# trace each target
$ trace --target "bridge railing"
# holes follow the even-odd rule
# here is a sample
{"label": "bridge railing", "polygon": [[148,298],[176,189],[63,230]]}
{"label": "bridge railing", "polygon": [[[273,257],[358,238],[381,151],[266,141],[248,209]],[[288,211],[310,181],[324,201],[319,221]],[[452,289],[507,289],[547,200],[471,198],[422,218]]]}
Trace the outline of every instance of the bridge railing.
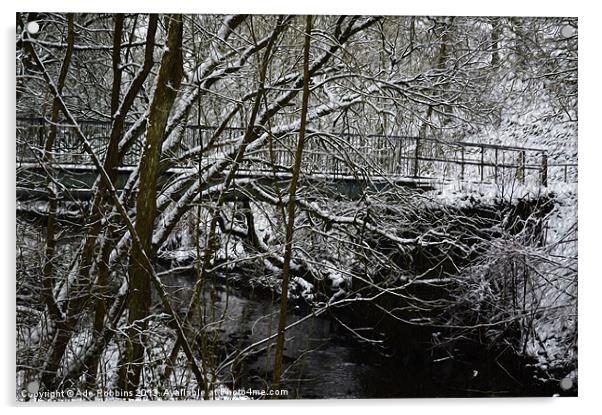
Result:
{"label": "bridge railing", "polygon": [[[483,182],[503,184],[509,182],[547,184],[549,178],[558,181],[576,181],[576,164],[549,164],[546,150],[538,149],[464,142],[450,142],[429,138],[372,134],[332,133],[308,131],[302,165],[303,173],[309,175],[322,175],[327,178],[356,177],[380,177],[412,179],[433,179]],[[290,171],[298,137],[295,133],[278,137],[270,137],[271,143],[247,154],[242,168],[249,171],[270,172],[275,168],[280,171]],[[17,118],[17,162],[35,162],[41,159],[42,150],[50,127],[49,123],[40,118]],[[56,163],[86,165],[92,164],[73,128],[67,125],[58,124],[57,137],[52,157]],[[191,125],[184,129],[178,148],[169,156],[179,160],[190,150],[202,146],[206,149],[217,127]],[[98,155],[104,158],[111,126],[109,122],[84,120],[79,123]],[[245,131],[241,128],[226,128],[210,150],[203,153],[203,160],[208,161],[217,160],[224,157]],[[123,166],[137,166],[143,144],[139,141],[130,148],[124,157]],[[199,160],[181,160],[191,166]]]}
{"label": "bridge railing", "polygon": [[578,179],[578,167],[577,163],[559,162],[552,162],[548,164],[548,174],[550,181],[562,183],[576,183]]}
{"label": "bridge railing", "polygon": [[[17,132],[17,145],[16,150],[17,162],[35,162],[41,159],[45,143],[51,127],[50,123],[42,118],[17,118],[16,128]],[[51,153],[55,164],[70,164],[89,165],[93,162],[85,151],[82,143],[73,127],[65,124],[56,123],[56,139]],[[80,127],[90,142],[97,155],[102,159],[106,153],[111,127],[109,122],[85,120],[79,122]],[[135,144],[128,152],[134,154],[139,151],[139,146]]]}
{"label": "bridge railing", "polygon": [[[367,135],[353,134],[338,134],[335,138],[332,134],[314,133],[309,135],[304,149],[303,172],[307,174],[323,174],[335,177],[354,176],[375,176],[395,178],[440,179],[496,183],[501,184],[510,182],[547,184],[548,179],[547,168],[548,161],[546,150],[463,142],[447,142],[435,139],[406,136]],[[291,166],[297,138],[293,136],[279,140],[274,150],[276,164]],[[267,163],[269,159],[267,150],[263,149],[262,159]]]}

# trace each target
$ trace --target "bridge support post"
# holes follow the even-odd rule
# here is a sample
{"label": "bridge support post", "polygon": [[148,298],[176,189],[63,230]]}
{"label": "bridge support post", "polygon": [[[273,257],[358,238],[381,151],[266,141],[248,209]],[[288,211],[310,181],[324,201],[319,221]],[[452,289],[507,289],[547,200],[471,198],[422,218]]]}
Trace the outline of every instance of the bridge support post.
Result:
{"label": "bridge support post", "polygon": [[484,146],[481,146],[481,161],[480,165],[481,181],[482,183],[484,180]]}
{"label": "bridge support post", "polygon": [[497,185],[498,181],[498,149],[496,146],[495,151],[495,182]]}
{"label": "bridge support post", "polygon": [[420,173],[419,165],[420,151],[420,138],[416,136],[416,143],[414,159],[414,171],[413,173],[414,177],[418,177]]}
{"label": "bridge support post", "polygon": [[461,147],[461,180],[464,181],[465,169],[465,151],[464,147]]}
{"label": "bridge support post", "polygon": [[525,180],[525,151],[520,151],[518,156],[518,164],[517,168],[516,177],[518,179],[519,183],[524,184]]}
{"label": "bridge support post", "polygon": [[547,187],[548,177],[548,157],[547,153],[543,152],[542,155],[542,160],[540,170],[540,182],[542,186]]}

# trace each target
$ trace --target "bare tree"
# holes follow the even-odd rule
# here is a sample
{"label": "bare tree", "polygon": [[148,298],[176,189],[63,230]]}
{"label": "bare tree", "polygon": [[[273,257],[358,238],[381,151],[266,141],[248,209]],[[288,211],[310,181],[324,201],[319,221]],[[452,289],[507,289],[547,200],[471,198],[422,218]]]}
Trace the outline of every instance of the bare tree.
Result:
{"label": "bare tree", "polygon": [[[490,339],[516,329],[523,347],[512,345],[517,354],[529,354],[539,311],[552,316],[556,308],[539,303],[551,289],[563,291],[564,312],[573,305],[573,254],[553,259],[559,252],[541,246],[545,223],[555,217],[539,202],[556,196],[537,187],[544,153],[551,163],[574,157],[545,132],[560,125],[567,138],[576,127],[576,22],[572,19],[529,19],[446,17],[181,15],[24,13],[17,16],[18,154],[18,189],[32,196],[42,187],[44,199],[23,202],[23,214],[39,213],[43,220],[41,260],[18,261],[18,301],[26,318],[18,328],[18,372],[22,383],[37,379],[49,390],[84,383],[133,392],[149,385],[167,389],[185,379],[189,387],[199,386],[209,398],[225,371],[259,349],[275,348],[272,388],[286,384],[283,356],[287,326],[287,318],[289,298],[305,302],[315,315],[362,305],[400,324],[448,328],[450,337],[486,330]],[[253,270],[250,277],[280,293],[278,329],[263,340],[223,357],[218,334],[222,318],[207,293],[213,279],[243,267]],[[165,261],[174,261],[174,247],[186,250],[185,268],[194,267],[196,280],[183,306],[163,282]],[[491,185],[499,198],[493,201],[467,190],[463,200],[446,200],[450,181],[468,187],[467,182]],[[363,341],[379,346],[382,339],[341,318],[336,323]],[[23,223],[18,246],[34,259],[34,228]],[[490,268],[513,279],[482,280],[481,273]],[[515,195],[533,183],[526,208]],[[515,122],[520,113],[536,114],[532,125]],[[39,22],[40,32],[33,35],[24,30],[28,22]],[[515,146],[542,144],[550,153]],[[497,304],[485,313],[469,304]],[[444,293],[436,299],[421,295],[426,289]],[[495,146],[516,136],[524,140],[508,146]],[[550,282],[543,277],[548,271],[561,276]],[[434,189],[417,190],[428,179]],[[484,284],[492,291],[480,297]]]}

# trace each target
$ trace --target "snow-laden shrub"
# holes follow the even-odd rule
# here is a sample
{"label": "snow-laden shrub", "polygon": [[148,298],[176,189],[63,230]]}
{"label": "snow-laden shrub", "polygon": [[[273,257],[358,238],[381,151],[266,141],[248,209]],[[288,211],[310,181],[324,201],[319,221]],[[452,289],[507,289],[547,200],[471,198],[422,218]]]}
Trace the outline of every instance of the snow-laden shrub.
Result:
{"label": "snow-laden shrub", "polygon": [[509,345],[515,355],[524,357],[535,369],[536,376],[544,381],[561,379],[565,377],[576,377],[577,355],[577,282],[576,217],[574,195],[569,192],[558,199],[555,207],[546,219],[547,225],[540,235],[525,233],[514,235],[507,232],[485,243],[486,250],[476,260],[462,270],[462,277],[457,280],[458,288],[452,291],[455,300],[453,307],[449,310],[447,323],[451,326],[462,327],[462,331],[485,337],[488,344],[492,346]]}

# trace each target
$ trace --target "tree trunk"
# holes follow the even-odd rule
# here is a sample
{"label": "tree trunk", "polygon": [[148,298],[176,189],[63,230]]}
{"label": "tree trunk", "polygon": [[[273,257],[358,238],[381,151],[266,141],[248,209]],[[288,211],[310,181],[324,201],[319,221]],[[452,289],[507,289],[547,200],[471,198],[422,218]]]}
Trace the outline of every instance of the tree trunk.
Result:
{"label": "tree trunk", "polygon": [[[55,319],[59,319],[61,313],[59,307],[56,303],[52,290],[54,286],[52,275],[53,273],[53,265],[56,242],[55,238],[56,228],[56,220],[57,196],[54,184],[49,176],[46,182],[48,197],[48,215],[45,260],[43,268],[43,295],[51,317]],[[60,71],[59,78],[57,84],[57,90],[61,93],[64,87],[66,78],[71,62],[74,46],[75,35],[74,26],[74,16],[70,12],[67,16],[67,47]],[[56,99],[52,101],[53,103],[49,133],[45,143],[43,159],[45,163],[48,163],[48,170],[52,173],[52,153],[57,133],[57,129],[56,124],[58,121],[60,106]]]}
{"label": "tree trunk", "polygon": [[[184,319],[184,327],[188,326],[190,320],[200,304],[203,284],[203,280],[215,252],[218,247],[218,243],[216,232],[218,222],[221,208],[226,201],[227,192],[235,178],[238,168],[244,157],[247,146],[256,136],[255,125],[263,97],[265,93],[265,81],[273,47],[279,35],[285,28],[284,19],[279,18],[277,26],[271,34],[261,65],[259,72],[259,85],[256,95],[249,122],[242,143],[235,156],[230,170],[225,178],[223,188],[211,213],[212,216],[206,240],[206,246],[204,250],[202,263],[197,272],[197,282]],[[163,375],[163,382],[171,376],[173,364],[181,346],[182,339],[179,338],[174,345],[167,360],[166,366]]]}
{"label": "tree trunk", "polygon": [[501,29],[502,31],[501,24],[501,18],[492,18],[491,23],[492,27],[491,34],[491,65],[496,68],[499,64],[500,59],[499,54],[499,44]]}
{"label": "tree trunk", "polygon": [[[98,265],[98,277],[96,287],[97,295],[94,318],[93,335],[95,339],[100,336],[103,328],[106,312],[106,287],[109,281],[110,271],[108,264],[109,256],[112,249],[112,227],[110,221],[107,221],[107,228],[104,240],[101,247],[101,258]],[[114,18],[115,22],[113,34],[113,48],[112,57],[113,79],[111,98],[111,115],[114,121],[119,108],[121,88],[121,44],[124,22],[124,15],[117,13]],[[105,168],[112,181],[114,180],[118,156],[118,138],[121,134],[115,134],[113,127],[110,143],[114,148],[108,149],[105,161]],[[99,350],[91,359],[86,378],[88,386],[92,389],[95,388],[98,364],[102,350]],[[102,186],[102,182],[98,185]]]}
{"label": "tree trunk", "polygon": [[156,188],[159,159],[165,130],[170,112],[181,84],[183,73],[182,40],[183,34],[182,15],[170,15],[167,46],[161,61],[156,89],[151,103],[144,150],[140,164],[139,189],[136,202],[136,218],[135,229],[143,246],[133,246],[130,254],[129,267],[130,282],[128,304],[128,321],[129,327],[124,376],[120,380],[121,386],[128,390],[135,390],[138,386],[144,358],[144,333],[148,325],[144,320],[148,315],[150,302],[151,288],[149,276],[153,271],[146,268],[145,252],[152,252],[152,237],[156,212]]}
{"label": "tree trunk", "polygon": [[[310,79],[309,66],[310,37],[312,28],[312,16],[308,15],[306,19],[303,70],[304,75],[301,116],[298,141],[296,150],[291,182],[289,190],[289,197],[287,209],[287,224],[286,228],[284,262],[282,275],[281,298],[274,368],[273,372],[272,389],[275,390],[279,388],[282,369],[282,364],[284,347],[288,293],[289,279],[295,217],[296,193],[301,167],[302,158],[305,139],[306,121],[308,110],[309,97],[310,93],[309,88]],[[276,394],[272,397],[277,398]]]}
{"label": "tree trunk", "polygon": [[[65,337],[71,338],[63,333],[65,324],[62,320],[62,312],[53,294],[54,281],[53,276],[54,269],[53,264],[56,246],[56,221],[57,197],[54,184],[49,176],[46,183],[48,196],[48,213],[45,258],[42,273],[42,294],[50,316],[56,322],[57,332],[54,336],[52,346],[59,345],[60,353],[50,353],[50,357],[46,362],[41,380],[46,387],[50,388],[60,364],[64,349],[62,345],[66,346]],[[75,41],[74,14],[67,14],[67,24],[68,28],[67,39],[67,47],[56,86],[59,93],[63,90],[71,63]],[[49,133],[45,144],[43,160],[48,164],[49,173],[53,175],[52,162],[52,152],[57,134],[56,124],[58,120],[60,108],[60,102],[55,98],[53,103]]]}
{"label": "tree trunk", "polygon": [[[42,381],[51,390],[55,381],[55,376],[81,312],[89,299],[91,282],[89,273],[91,269],[95,251],[96,242],[102,228],[101,221],[103,213],[103,203],[110,199],[108,183],[101,181],[95,194],[91,211],[87,224],[90,228],[82,244],[76,280],[69,289],[69,293],[66,297],[68,303],[65,307],[67,316],[64,321],[57,325],[57,330],[62,332],[56,334],[50,351]],[[154,39],[157,19],[157,15],[150,15],[145,52],[145,62],[142,70],[133,82],[129,92],[132,96],[132,102],[152,66],[152,56],[154,49]],[[110,182],[114,182],[116,168],[119,161],[118,152],[118,141],[120,137],[123,125],[116,127],[118,123],[114,122],[106,158],[103,167],[108,174]],[[129,111],[129,107],[122,103],[120,116],[125,120],[125,115]],[[55,96],[55,102],[59,102]]]}

